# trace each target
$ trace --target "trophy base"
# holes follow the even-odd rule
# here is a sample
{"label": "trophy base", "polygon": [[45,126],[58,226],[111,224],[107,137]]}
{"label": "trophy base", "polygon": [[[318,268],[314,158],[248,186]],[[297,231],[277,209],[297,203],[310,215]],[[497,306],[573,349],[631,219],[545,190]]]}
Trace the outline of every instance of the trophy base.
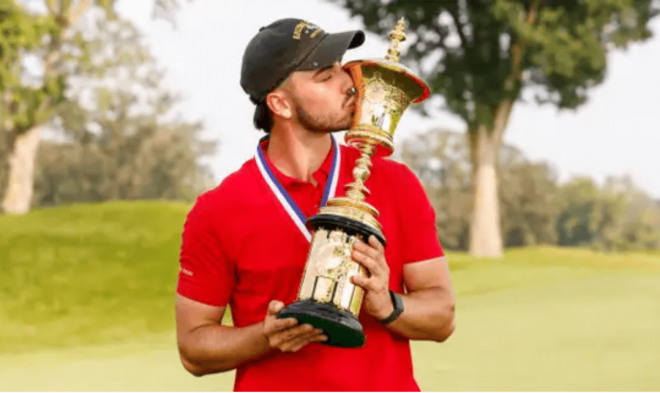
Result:
{"label": "trophy base", "polygon": [[339,347],[354,348],[361,347],[365,344],[366,338],[361,324],[351,313],[337,309],[336,307],[330,304],[317,303],[310,300],[303,300],[291,304],[277,315],[278,318],[296,318],[300,324],[309,324],[324,331],[324,333],[328,338],[323,344]]}

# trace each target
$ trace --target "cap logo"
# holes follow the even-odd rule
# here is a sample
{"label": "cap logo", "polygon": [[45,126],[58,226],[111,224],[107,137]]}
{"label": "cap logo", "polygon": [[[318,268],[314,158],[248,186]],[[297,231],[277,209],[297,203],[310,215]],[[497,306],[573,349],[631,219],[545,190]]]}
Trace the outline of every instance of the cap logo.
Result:
{"label": "cap logo", "polygon": [[303,32],[308,34],[312,38],[313,38],[324,30],[315,25],[309,22],[305,21],[301,21],[295,26],[293,34],[293,39],[300,40]]}

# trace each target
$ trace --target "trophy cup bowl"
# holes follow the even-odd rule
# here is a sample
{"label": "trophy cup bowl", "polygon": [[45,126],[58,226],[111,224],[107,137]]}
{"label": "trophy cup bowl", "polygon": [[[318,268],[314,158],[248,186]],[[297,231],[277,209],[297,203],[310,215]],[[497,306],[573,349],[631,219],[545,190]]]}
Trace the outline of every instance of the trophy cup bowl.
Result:
{"label": "trophy cup bowl", "polygon": [[402,115],[411,104],[420,102],[429,97],[429,87],[423,80],[398,62],[400,41],[405,40],[404,20],[402,18],[389,35],[391,43],[385,60],[360,60],[347,63],[344,68],[353,78],[357,91],[356,110],[351,127],[345,136],[346,143],[358,149],[362,153],[353,170],[354,181],[346,186],[346,196],[333,198],[313,217],[307,221],[313,230],[311,246],[296,301],[278,313],[278,318],[296,318],[300,324],[309,324],[322,330],[328,339],[324,344],[341,347],[360,347],[365,344],[366,336],[358,318],[365,290],[351,282],[351,277],[358,275],[366,277],[368,273],[365,268],[351,258],[354,244],[359,239],[366,243],[372,234],[385,246],[386,242],[381,226],[377,219],[380,212],[365,201],[370,192],[364,185],[370,174],[371,156],[389,156],[394,152],[393,136]]}

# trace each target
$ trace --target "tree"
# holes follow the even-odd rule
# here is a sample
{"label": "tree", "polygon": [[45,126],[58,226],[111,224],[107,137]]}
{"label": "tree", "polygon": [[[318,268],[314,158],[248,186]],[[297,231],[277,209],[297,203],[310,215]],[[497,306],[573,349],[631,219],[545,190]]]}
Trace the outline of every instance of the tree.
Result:
{"label": "tree", "polygon": [[[468,137],[463,133],[433,129],[404,142],[401,151],[401,157],[418,175],[423,183],[436,212],[436,224],[439,238],[447,249],[467,249],[469,245],[469,230],[470,218],[473,207],[470,201],[472,182],[470,163],[470,149]],[[499,190],[503,213],[501,223],[506,246],[521,246],[556,243],[556,218],[558,211],[556,204],[556,176],[548,164],[531,162],[517,149],[511,146],[505,145],[500,146],[499,165],[503,187]]]}
{"label": "tree", "polygon": [[[15,20],[15,24],[6,28],[11,30],[16,43],[14,52],[4,65],[2,114],[4,119],[3,131],[8,133],[9,149],[7,186],[2,204],[3,210],[8,213],[24,213],[29,210],[33,186],[34,162],[41,135],[43,125],[48,122],[63,99],[66,86],[67,69],[71,62],[83,61],[86,51],[84,38],[79,34],[74,34],[73,27],[79,19],[93,4],[90,0],[56,2],[51,0],[46,0],[47,14],[39,16],[29,14],[13,0],[3,0],[7,10],[6,20]],[[38,57],[42,63],[41,76],[26,77],[29,72],[24,69],[25,57],[29,54]]]}
{"label": "tree", "polygon": [[[100,12],[106,19],[113,20],[117,17],[113,9],[115,0],[44,0],[44,13],[29,13],[17,0],[0,0],[0,27],[2,34],[0,41],[0,96],[1,138],[7,152],[7,161],[5,165],[7,171],[5,192],[2,201],[2,211],[12,214],[21,214],[29,211],[33,194],[34,166],[43,127],[49,123],[65,101],[70,79],[80,71],[94,62],[90,47],[90,39],[79,25],[84,16]],[[161,16],[171,18],[172,12],[181,5],[179,0],[156,0],[154,12],[159,12]],[[25,68],[26,61],[31,55],[39,64],[37,70]],[[101,77],[104,68],[94,66]]]}
{"label": "tree", "polygon": [[606,252],[617,251],[660,249],[660,209],[654,200],[637,188],[628,176],[608,178],[602,187],[598,187],[592,180],[584,178],[576,178],[560,188],[558,202],[559,213],[556,223],[560,246],[588,246]]}
{"label": "tree", "polygon": [[660,248],[660,210],[654,204],[653,200],[636,186],[629,176],[609,177],[602,188],[598,205],[598,210],[594,217],[595,236],[593,246],[598,249],[608,251],[647,250]]}
{"label": "tree", "polygon": [[497,171],[497,154],[514,104],[529,92],[540,103],[550,103],[560,109],[577,108],[586,101],[589,89],[603,82],[607,64],[607,51],[613,48],[624,48],[632,42],[645,40],[651,36],[647,26],[650,19],[659,13],[659,0],[599,0],[587,1],[511,0],[452,1],[380,0],[330,0],[349,10],[352,15],[361,17],[366,28],[382,36],[392,28],[400,17],[405,17],[409,25],[409,49],[403,61],[408,62],[429,82],[433,93],[444,97],[446,108],[461,117],[466,123],[469,137],[474,181],[474,207],[471,220],[470,251],[474,255],[496,257],[502,253]]}
{"label": "tree", "polygon": [[[590,178],[575,178],[563,185],[559,184],[555,172],[548,163],[530,161],[515,147],[503,144],[498,154],[498,167],[502,186],[499,191],[502,211],[501,222],[504,244],[507,248],[543,244],[556,244],[572,247],[589,247],[603,251],[660,250],[660,204],[637,187],[629,176],[609,177],[601,188]],[[397,157],[409,165],[421,180],[436,212],[436,224],[439,238],[445,248],[464,250],[469,247],[469,225],[473,205],[469,203],[471,190],[469,137],[463,133],[437,129],[432,129],[403,142]]]}
{"label": "tree", "polygon": [[560,191],[558,203],[560,207],[560,211],[557,221],[557,229],[559,244],[565,246],[585,246],[591,244],[595,236],[595,226],[592,219],[596,214],[598,201],[600,194],[600,190],[593,180],[586,178],[576,178],[562,187]]}
{"label": "tree", "polygon": [[38,154],[34,204],[43,206],[63,203],[117,199],[179,199],[190,200],[210,186],[210,170],[199,163],[200,159],[214,151],[216,144],[200,140],[201,124],[179,120],[176,108],[178,96],[163,88],[163,75],[140,38],[140,34],[132,24],[118,18],[111,19],[100,17],[86,29],[90,51],[94,60],[81,66],[75,76],[70,77],[68,94],[50,124],[50,141],[42,144]]}
{"label": "tree", "polygon": [[436,212],[436,226],[439,238],[445,248],[463,250],[467,248],[469,237],[469,217],[472,207],[470,203],[470,193],[471,183],[469,161],[469,148],[464,134],[440,129],[433,129],[403,142],[401,150],[401,158],[418,176],[423,185]]}
{"label": "tree", "polygon": [[556,218],[558,211],[556,202],[557,188],[557,175],[551,166],[544,162],[531,162],[525,158],[521,151],[511,146],[501,145],[499,157],[498,174],[502,186],[499,190],[499,194],[501,213],[501,223],[504,245],[508,247],[544,244],[556,244],[557,240],[556,231]]}
{"label": "tree", "polygon": [[133,95],[123,92],[109,95],[107,90],[98,89],[92,99],[109,98],[94,110],[85,110],[73,105],[61,109],[62,129],[78,129],[63,142],[45,142],[41,144],[37,160],[34,205],[45,206],[76,202],[92,202],[117,199],[154,199],[191,200],[211,186],[211,178],[209,169],[199,164],[199,158],[213,151],[213,144],[199,140],[198,134],[201,129],[199,124],[180,121],[159,119],[160,115],[168,111],[170,104],[163,93],[164,105],[154,108],[142,113],[132,113],[136,101]]}

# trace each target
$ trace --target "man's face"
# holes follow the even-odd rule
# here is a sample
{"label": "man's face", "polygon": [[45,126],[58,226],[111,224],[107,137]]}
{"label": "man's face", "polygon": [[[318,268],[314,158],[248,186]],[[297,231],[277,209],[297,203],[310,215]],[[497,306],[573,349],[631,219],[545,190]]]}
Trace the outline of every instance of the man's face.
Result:
{"label": "man's face", "polygon": [[354,113],[355,103],[355,96],[348,93],[354,84],[348,73],[342,69],[339,63],[335,63],[332,67],[315,71],[302,71],[294,72],[284,87],[288,94],[293,111],[293,118],[306,128],[315,132],[329,132],[345,130],[350,127]]}

